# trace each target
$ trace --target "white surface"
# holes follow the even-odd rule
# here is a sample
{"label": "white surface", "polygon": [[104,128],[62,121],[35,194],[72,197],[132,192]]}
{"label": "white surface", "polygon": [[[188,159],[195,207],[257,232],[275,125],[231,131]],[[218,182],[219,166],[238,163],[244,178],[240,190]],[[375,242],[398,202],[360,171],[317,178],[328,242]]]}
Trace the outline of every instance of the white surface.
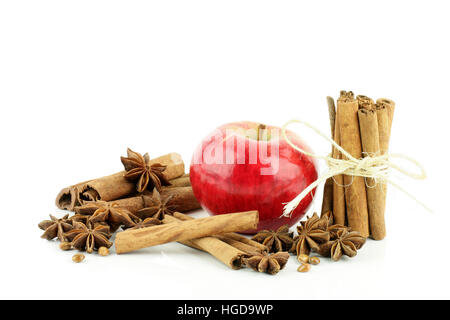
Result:
{"label": "white surface", "polygon": [[[446,1],[322,1],[318,2],[276,1],[1,1],[0,6],[0,54],[1,214],[0,298],[268,298],[449,298],[448,195],[448,162],[449,76],[448,7]],[[326,95],[336,96],[342,88],[377,98],[385,95],[397,102],[390,151],[405,153],[417,159],[426,166],[430,178],[422,183],[398,176],[402,185],[436,211],[431,215],[399,191],[389,187],[387,211],[388,238],[380,242],[369,241],[356,258],[334,263],[325,260],[306,275],[295,272],[298,264],[292,256],[285,270],[273,277],[248,270],[232,271],[209,256],[177,244],[170,244],[120,256],[88,255],[84,263],[75,265],[71,260],[72,252],[61,252],[56,244],[39,238],[38,222],[55,212],[54,199],[59,190],[67,185],[122,170],[119,155],[124,155],[127,147],[156,156],[172,151],[180,152],[188,164],[193,150],[202,137],[215,127],[228,121],[251,120],[280,125],[292,118],[302,118],[328,131]],[[326,154],[330,147],[310,132],[298,130],[317,153]]]}

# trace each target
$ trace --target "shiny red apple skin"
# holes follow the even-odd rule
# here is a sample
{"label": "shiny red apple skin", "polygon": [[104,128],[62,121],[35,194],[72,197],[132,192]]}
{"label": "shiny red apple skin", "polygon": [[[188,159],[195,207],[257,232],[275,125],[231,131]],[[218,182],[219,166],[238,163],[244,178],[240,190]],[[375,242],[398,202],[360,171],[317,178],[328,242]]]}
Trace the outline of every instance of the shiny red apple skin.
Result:
{"label": "shiny red apple skin", "polygon": [[[223,141],[213,139],[211,134],[204,139],[195,151],[190,167],[190,178],[195,197],[207,212],[214,215],[254,210],[259,210],[259,224],[257,230],[250,230],[246,233],[251,234],[264,229],[270,229],[275,230],[281,226],[287,224],[291,226],[298,222],[304,215],[311,204],[315,190],[303,199],[299,205],[292,213],[291,217],[282,217],[284,204],[292,200],[310,184],[316,180],[318,176],[315,161],[295,150],[282,138],[280,128],[279,157],[279,171],[272,175],[261,175],[261,168],[271,166],[261,162],[259,156],[255,164],[249,164],[248,157],[251,144],[257,144],[272,143],[268,141],[255,140],[244,136],[237,137],[237,139],[245,139],[245,152],[246,160],[244,164],[235,164],[198,163],[193,159],[203,159],[205,150],[215,144],[219,144],[224,151],[228,148],[232,148],[229,152],[234,153],[237,160],[237,143],[230,147]],[[244,129],[253,128],[259,124],[251,122],[237,122],[224,125],[216,129],[215,134],[219,130],[225,138],[227,129],[243,128]],[[312,151],[298,136],[287,130],[287,135],[294,144],[306,150]],[[267,129],[276,128],[268,126]]]}

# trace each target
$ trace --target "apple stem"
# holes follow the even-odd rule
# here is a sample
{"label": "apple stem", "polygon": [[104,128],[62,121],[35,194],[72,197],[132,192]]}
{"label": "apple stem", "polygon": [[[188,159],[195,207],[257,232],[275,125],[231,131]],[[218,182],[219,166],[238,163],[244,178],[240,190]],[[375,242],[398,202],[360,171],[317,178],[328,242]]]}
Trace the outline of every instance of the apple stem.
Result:
{"label": "apple stem", "polygon": [[257,139],[258,141],[262,140],[262,136],[264,132],[265,128],[266,130],[266,125],[262,124],[259,124],[257,128]]}

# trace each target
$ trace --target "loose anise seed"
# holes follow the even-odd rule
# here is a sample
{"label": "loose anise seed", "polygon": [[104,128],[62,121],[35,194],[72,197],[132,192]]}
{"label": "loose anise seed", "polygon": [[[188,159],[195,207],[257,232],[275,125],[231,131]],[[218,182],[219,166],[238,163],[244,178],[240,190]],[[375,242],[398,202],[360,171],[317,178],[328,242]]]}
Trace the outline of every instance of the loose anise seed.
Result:
{"label": "loose anise seed", "polygon": [[99,255],[104,256],[105,256],[109,255],[110,251],[109,253],[109,249],[103,246],[99,248],[98,251]]}
{"label": "loose anise seed", "polygon": [[310,271],[311,267],[311,265],[307,263],[303,263],[298,267],[297,271],[300,272],[304,273]]}
{"label": "loose anise seed", "polygon": [[311,257],[309,259],[309,263],[313,265],[318,265],[320,262],[320,258],[316,256]]}
{"label": "loose anise seed", "polygon": [[59,246],[60,249],[65,251],[67,250],[71,250],[72,248],[72,246],[70,242],[61,242]]}
{"label": "loose anise seed", "polygon": [[79,253],[72,256],[72,258],[73,262],[78,263],[82,262],[85,258],[85,256],[83,254]]}
{"label": "loose anise seed", "polygon": [[299,262],[307,264],[309,261],[309,256],[305,254],[302,254],[298,255],[298,260]]}

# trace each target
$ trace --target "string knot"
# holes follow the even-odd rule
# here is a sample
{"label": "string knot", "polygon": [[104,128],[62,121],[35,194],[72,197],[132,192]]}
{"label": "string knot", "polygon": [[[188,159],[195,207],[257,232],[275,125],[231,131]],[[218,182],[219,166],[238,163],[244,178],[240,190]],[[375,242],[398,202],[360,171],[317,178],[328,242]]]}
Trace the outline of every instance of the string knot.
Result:
{"label": "string knot", "polygon": [[[332,177],[342,174],[350,176],[357,176],[365,178],[367,187],[374,187],[368,185],[367,179],[372,179],[377,183],[388,183],[396,187],[409,196],[429,211],[432,211],[421,202],[401,187],[389,179],[389,173],[394,169],[406,176],[416,179],[426,179],[426,174],[422,165],[415,160],[403,154],[371,154],[363,153],[364,157],[360,159],[355,158],[335,142],[309,123],[299,120],[291,120],[282,127],[282,133],[283,137],[292,148],[308,156],[324,160],[327,164],[328,168],[327,172],[320,176],[317,180],[312,183],[284,207],[283,216],[290,216],[292,212],[299,204],[303,198],[321,183]],[[286,134],[286,127],[293,123],[298,123],[307,126],[325,139],[342,154],[344,159],[336,159],[331,157],[331,155],[325,156],[321,156],[308,152],[293,144]],[[394,159],[401,159],[409,162],[419,169],[419,173],[415,173],[404,168],[394,162]]]}

